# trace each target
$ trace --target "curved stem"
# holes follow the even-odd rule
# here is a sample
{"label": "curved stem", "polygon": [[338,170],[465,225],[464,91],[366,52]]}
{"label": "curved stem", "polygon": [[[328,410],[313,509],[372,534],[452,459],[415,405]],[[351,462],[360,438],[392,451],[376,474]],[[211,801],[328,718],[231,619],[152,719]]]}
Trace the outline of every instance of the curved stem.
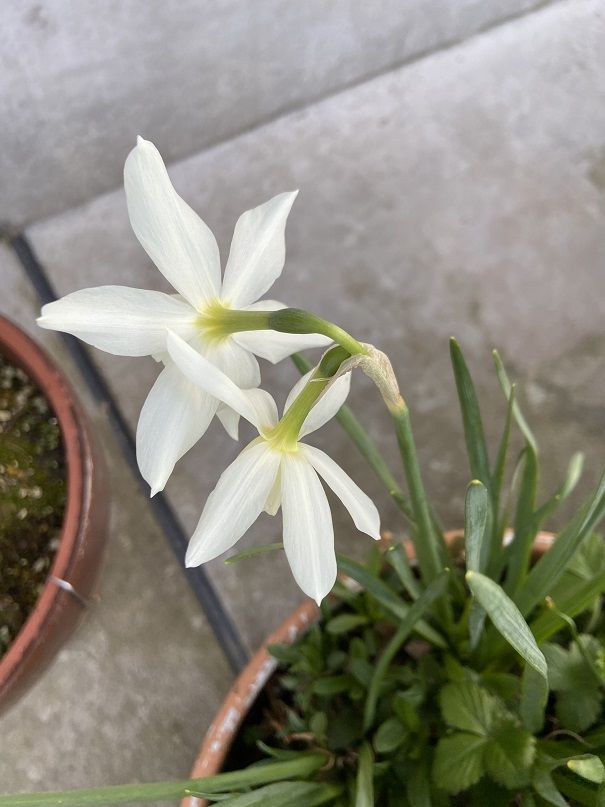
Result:
{"label": "curved stem", "polygon": [[269,313],[268,327],[274,330],[285,333],[313,333],[325,335],[345,349],[350,355],[363,354],[367,352],[365,347],[357,340],[342,328],[316,315],[300,309],[288,308]]}

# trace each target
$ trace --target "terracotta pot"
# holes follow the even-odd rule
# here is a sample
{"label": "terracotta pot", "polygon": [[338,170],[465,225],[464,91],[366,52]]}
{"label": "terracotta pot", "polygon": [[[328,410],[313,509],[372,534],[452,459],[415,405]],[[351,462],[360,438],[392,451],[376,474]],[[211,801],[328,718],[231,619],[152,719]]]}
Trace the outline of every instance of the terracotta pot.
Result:
{"label": "terracotta pot", "polygon": [[[108,503],[106,489],[106,473],[102,455],[94,440],[92,431],[68,383],[49,356],[19,328],[7,319],[0,317],[0,353],[24,371],[38,386],[45,396],[59,423],[65,455],[67,480],[67,495],[60,541],[48,578],[34,608],[0,662],[0,711],[4,710],[39,676],[85,612],[85,601],[92,593],[99,569],[107,532]],[[52,578],[72,586],[73,592],[59,586]]]}
{"label": "terracotta pot", "polygon": [[[216,775],[220,772],[231,747],[247,715],[264,686],[275,671],[279,663],[268,651],[268,645],[279,643],[292,644],[319,619],[320,610],[312,600],[306,600],[265,641],[238,677],[227,695],[206,734],[190,775],[194,778]],[[554,536],[551,532],[539,532],[534,545],[534,560],[539,557],[551,546]],[[181,807],[207,807],[207,802],[201,798],[188,797],[181,801]],[[451,546],[463,540],[463,532],[458,529],[446,533],[445,538]],[[409,556],[415,558],[413,546],[409,541],[405,546]]]}

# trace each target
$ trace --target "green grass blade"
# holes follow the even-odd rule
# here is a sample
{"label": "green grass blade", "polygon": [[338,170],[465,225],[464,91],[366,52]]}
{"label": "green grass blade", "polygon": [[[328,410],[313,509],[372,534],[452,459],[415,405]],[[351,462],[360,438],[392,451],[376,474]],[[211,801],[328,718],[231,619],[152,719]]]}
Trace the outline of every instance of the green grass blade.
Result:
{"label": "green grass blade", "polygon": [[563,613],[572,618],[589,608],[596,598],[605,592],[605,572],[603,572],[588,580],[580,579],[570,584],[566,590],[564,596],[559,598],[556,603],[556,608],[547,608],[530,623],[530,627],[537,641],[541,643],[560,630],[567,622],[558,614]]}
{"label": "green grass blade", "polygon": [[450,351],[451,359],[462,417],[468,457],[472,476],[482,482],[489,490],[491,486],[491,478],[488,455],[478,401],[474,385],[463,354],[457,341],[452,337],[450,341]]}
{"label": "green grass blade", "polygon": [[[538,453],[538,447],[534,436],[521,411],[515,395],[512,406],[513,414],[515,420],[526,441],[532,448],[537,457]],[[501,387],[507,400],[511,398],[511,390],[512,386],[498,352],[494,350],[492,355],[494,360],[497,376]]]}
{"label": "green grass blade", "polygon": [[582,508],[558,535],[549,551],[545,553],[532,569],[515,599],[522,614],[527,615],[535,605],[544,599],[564,571],[571,558],[584,539],[593,531],[605,513],[605,471],[594,492]]}
{"label": "green grass blade", "polygon": [[224,807],[318,807],[333,802],[343,790],[331,785],[307,782],[293,781],[287,781],[268,785],[248,793],[241,794],[220,803]]}
{"label": "green grass blade", "polygon": [[467,487],[465,502],[465,542],[466,564],[468,570],[483,572],[487,566],[489,546],[487,532],[489,509],[489,497],[488,490],[480,480],[473,480]]}
{"label": "green grass blade", "polygon": [[374,795],[373,776],[374,756],[370,745],[366,742],[362,746],[359,753],[355,800],[354,807],[375,807]]}
{"label": "green grass blade", "polygon": [[495,627],[508,643],[521,655],[523,659],[546,679],[547,673],[547,664],[544,656],[538,647],[534,637],[518,608],[499,585],[489,578],[477,572],[467,571],[466,580],[472,593],[487,613]]}
{"label": "green grass blade", "polygon": [[538,481],[538,459],[531,445],[527,442],[524,452],[524,460],[523,471],[514,520],[514,539],[508,550],[508,561],[505,587],[505,591],[512,595],[522,583],[529,569],[532,549],[537,531],[534,515]]}
{"label": "green grass blade", "polygon": [[[337,421],[350,438],[389,493],[398,508],[410,522],[414,524],[414,517],[411,504],[386,463],[375,443],[361,424],[349,406],[344,404],[336,415]],[[300,354],[296,353],[290,357],[302,376],[315,366]]]}
{"label": "green grass blade", "polygon": [[450,575],[449,570],[445,570],[436,578],[410,607],[406,616],[384,650],[377,663],[369,687],[364,712],[364,727],[366,731],[372,726],[381,686],[389,667],[398,651],[414,629],[421,618],[435,601],[445,593],[448,584]]}
{"label": "green grass blade", "polygon": [[513,420],[513,407],[515,399],[516,390],[516,386],[512,383],[508,398],[507,411],[505,423],[497,454],[496,461],[492,478],[492,485],[495,508],[499,513],[499,506],[506,468],[510,438],[511,428]]}
{"label": "green grass blade", "polygon": [[547,518],[553,514],[561,502],[563,502],[575,488],[582,474],[584,463],[584,456],[580,451],[572,456],[568,467],[567,472],[562,484],[552,497],[539,508],[535,515],[536,524],[538,528]]}
{"label": "green grass blade", "polygon": [[397,543],[389,547],[385,555],[387,561],[395,571],[404,588],[413,600],[417,599],[422,591],[418,580],[411,566],[405,549],[401,543]]}
{"label": "green grass blade", "polygon": [[0,795],[0,807],[101,807],[137,803],[149,804],[159,801],[177,801],[196,791],[223,793],[296,777],[309,777],[326,764],[326,754],[302,754],[295,760],[271,763],[261,766],[251,766],[243,770],[220,774],[215,776],[174,782],[123,785],[45,793],[32,793],[12,795]]}

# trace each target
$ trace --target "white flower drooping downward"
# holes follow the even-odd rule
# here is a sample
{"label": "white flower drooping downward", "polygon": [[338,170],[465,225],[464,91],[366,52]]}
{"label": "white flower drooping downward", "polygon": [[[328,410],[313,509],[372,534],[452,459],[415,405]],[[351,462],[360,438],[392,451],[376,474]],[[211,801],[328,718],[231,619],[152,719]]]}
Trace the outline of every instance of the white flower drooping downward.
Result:
{"label": "white flower drooping downward", "polygon": [[43,307],[38,323],[43,328],[68,332],[96,347],[116,355],[133,356],[152,355],[166,364],[143,405],[137,429],[137,458],[142,475],[151,486],[151,495],[163,489],[177,461],[202,437],[216,413],[230,435],[237,439],[238,414],[182,375],[165,352],[167,329],[176,332],[242,388],[258,387],[261,377],[255,354],[276,363],[297,350],[329,344],[325,336],[278,333],[272,330],[241,330],[241,312],[272,311],[287,307],[273,300],[258,300],[282,273],[285,257],[285,224],[297,192],[283,193],[242,215],[237,222],[222,282],[218,245],[208,226],[175,192],[159,152],[153,144],[139,137],[125,164],[124,177],[129,216],[133,230],[149,256],[176,291],[177,295],[113,285],[79,290]]}
{"label": "white flower drooping downward", "polygon": [[[260,389],[242,391],[228,377],[174,333],[169,333],[168,349],[173,360],[189,380],[233,409],[257,428],[260,436],[251,442],[223,473],[208,499],[188,547],[185,565],[195,566],[214,558],[231,548],[255,521],[263,510],[274,515],[281,505],[283,513],[283,539],[286,555],[296,581],[303,591],[319,603],[333,587],[337,573],[332,519],[327,498],[318,474],[345,505],[358,529],[378,540],[380,527],[378,511],[371,500],[330,457],[317,448],[301,443],[300,438],[316,430],[337,413],[347,397],[350,385],[350,372],[335,380],[313,406],[293,440],[276,439],[277,408],[272,396]],[[309,373],[292,388],[285,406],[285,414],[308,382]]]}

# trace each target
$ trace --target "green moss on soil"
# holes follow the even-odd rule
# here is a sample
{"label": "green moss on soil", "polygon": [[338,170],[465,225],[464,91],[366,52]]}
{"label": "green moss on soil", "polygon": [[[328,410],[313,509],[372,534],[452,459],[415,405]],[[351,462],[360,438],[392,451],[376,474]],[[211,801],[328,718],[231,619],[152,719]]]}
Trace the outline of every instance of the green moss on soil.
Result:
{"label": "green moss on soil", "polygon": [[66,482],[63,450],[59,425],[44,395],[22,370],[0,355],[0,658],[7,649],[34,606],[50,570],[59,540],[66,499]]}

